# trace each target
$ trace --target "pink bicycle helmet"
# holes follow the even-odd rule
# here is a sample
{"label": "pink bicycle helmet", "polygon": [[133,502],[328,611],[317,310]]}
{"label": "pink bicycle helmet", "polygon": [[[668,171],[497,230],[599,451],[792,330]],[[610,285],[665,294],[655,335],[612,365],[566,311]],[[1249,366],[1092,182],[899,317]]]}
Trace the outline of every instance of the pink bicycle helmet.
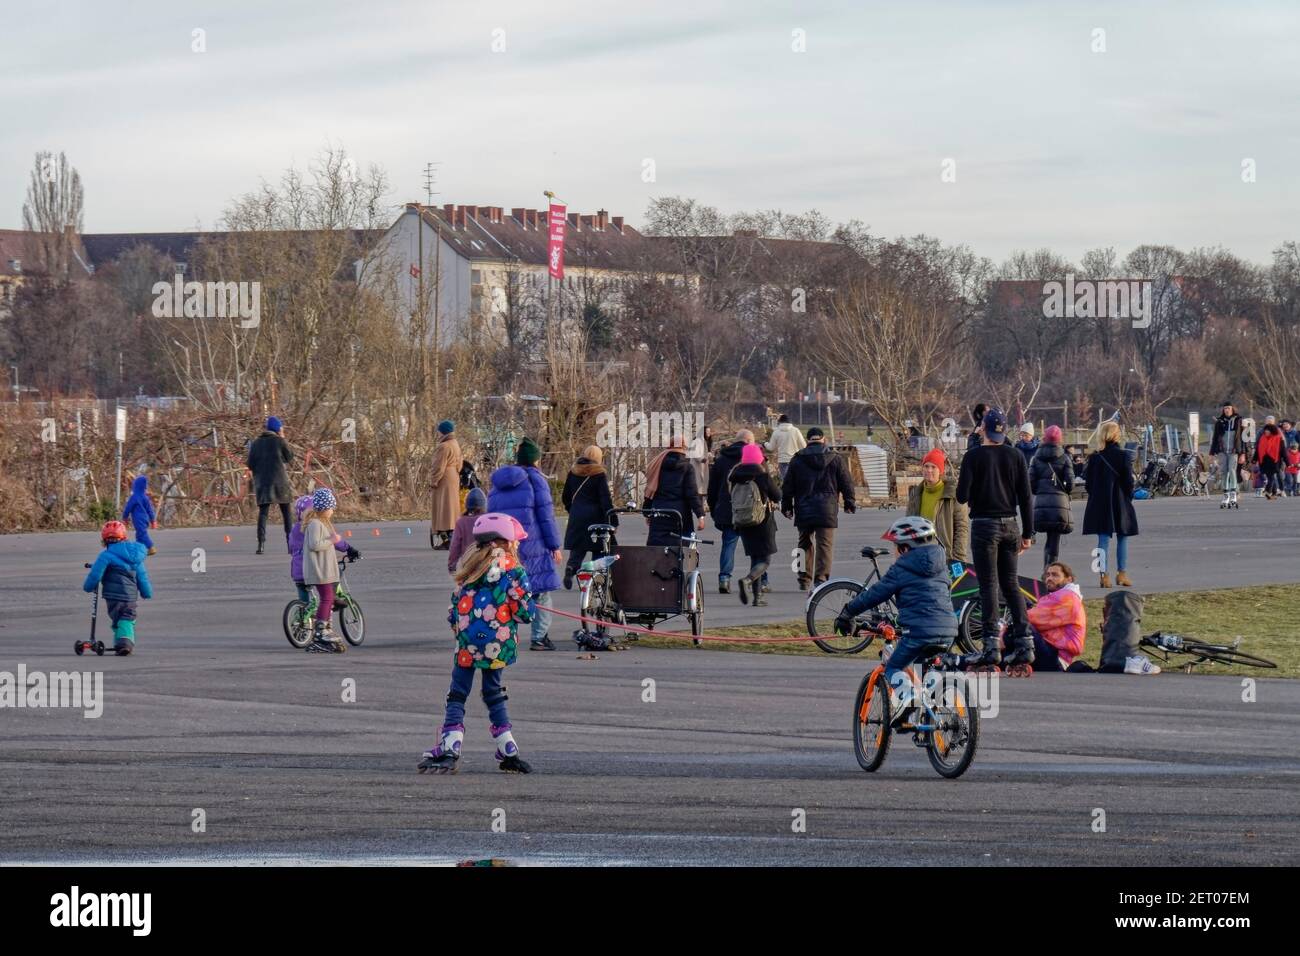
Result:
{"label": "pink bicycle helmet", "polygon": [[487,513],[477,517],[473,525],[473,533],[477,541],[484,542],[499,539],[510,541],[519,541],[529,537],[520,522],[512,516],[500,513]]}

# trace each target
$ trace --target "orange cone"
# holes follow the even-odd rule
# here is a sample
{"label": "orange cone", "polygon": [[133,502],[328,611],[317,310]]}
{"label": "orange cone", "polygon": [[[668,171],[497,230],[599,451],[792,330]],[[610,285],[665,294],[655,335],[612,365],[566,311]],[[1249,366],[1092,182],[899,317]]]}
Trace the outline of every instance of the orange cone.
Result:
{"label": "orange cone", "polygon": [[352,532],[350,529],[346,529],[348,530],[345,530],[345,537],[349,537],[348,538],[352,537]]}
{"label": "orange cone", "polygon": [[229,543],[231,542],[231,538],[228,534],[224,536],[224,543]]}
{"label": "orange cone", "polygon": [[381,535],[381,533],[380,529],[376,528],[374,529],[373,530],[373,536],[377,537]]}

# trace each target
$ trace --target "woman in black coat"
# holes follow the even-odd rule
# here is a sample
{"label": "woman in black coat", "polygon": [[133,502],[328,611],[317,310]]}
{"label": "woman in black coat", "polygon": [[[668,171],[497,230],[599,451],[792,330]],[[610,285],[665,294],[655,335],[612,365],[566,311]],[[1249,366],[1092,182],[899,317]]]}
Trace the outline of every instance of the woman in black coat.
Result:
{"label": "woman in black coat", "polygon": [[253,476],[253,489],[258,507],[257,538],[257,554],[264,553],[268,512],[273,503],[279,506],[287,542],[291,526],[289,506],[293,499],[286,466],[292,459],[292,454],[282,434],[283,426],[278,417],[272,416],[267,420],[265,429],[258,438],[250,442],[246,462]]}
{"label": "woman in black coat", "polygon": [[1029,468],[1030,485],[1033,496],[1033,519],[1035,531],[1046,531],[1044,569],[1059,559],[1060,535],[1072,533],[1072,520],[1069,495],[1074,485],[1074,473],[1072,461],[1061,445],[1062,433],[1059,426],[1052,425],[1045,430],[1043,441],[1032,458]]}
{"label": "woman in black coat", "polygon": [[[603,451],[595,444],[585,449],[567,476],[561,499],[568,516],[563,546],[570,551],[565,570],[563,582],[566,589],[571,589],[574,576],[589,552],[596,558],[604,555],[590,535],[590,526],[596,524],[618,524],[618,515],[609,513],[614,509],[606,472],[603,467]],[[611,538],[611,548],[616,542]]]}
{"label": "woman in black coat", "polygon": [[766,573],[772,556],[777,552],[775,511],[780,507],[781,489],[763,467],[763,452],[761,446],[751,443],[743,447],[739,464],[732,469],[729,478],[729,487],[733,500],[738,484],[749,481],[754,482],[763,501],[768,506],[765,520],[760,524],[737,529],[745,553],[751,560],[750,572],[738,582],[739,597],[742,603],[750,603],[750,592],[753,592],[753,606],[766,606],[767,602],[762,595],[767,586]]}
{"label": "woman in black coat", "polygon": [[704,507],[696,478],[695,469],[685,456],[685,444],[682,436],[675,436],[669,449],[656,457],[647,470],[647,492],[642,508],[677,512],[680,518],[680,523],[670,516],[654,517],[648,520],[649,532],[646,545],[680,546],[679,536],[691,534],[696,526],[703,528]]}
{"label": "woman in black coat", "polygon": [[1105,568],[1110,537],[1116,536],[1116,584],[1130,587],[1132,583],[1127,574],[1127,539],[1139,533],[1137,517],[1131,501],[1134,489],[1134,478],[1127,454],[1120,445],[1120,428],[1117,422],[1105,422],[1099,431],[1102,447],[1090,456],[1085,467],[1087,496],[1082,533],[1097,535],[1102,561],[1099,586],[1106,589],[1111,585]]}

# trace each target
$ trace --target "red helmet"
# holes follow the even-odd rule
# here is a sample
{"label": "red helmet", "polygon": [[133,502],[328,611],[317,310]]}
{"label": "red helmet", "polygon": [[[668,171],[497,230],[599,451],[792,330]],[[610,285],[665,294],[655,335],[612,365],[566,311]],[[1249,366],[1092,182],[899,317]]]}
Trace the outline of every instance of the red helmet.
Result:
{"label": "red helmet", "polygon": [[116,520],[111,520],[106,522],[101,530],[101,540],[104,542],[110,542],[123,541],[127,539],[127,530],[126,526],[122,521]]}

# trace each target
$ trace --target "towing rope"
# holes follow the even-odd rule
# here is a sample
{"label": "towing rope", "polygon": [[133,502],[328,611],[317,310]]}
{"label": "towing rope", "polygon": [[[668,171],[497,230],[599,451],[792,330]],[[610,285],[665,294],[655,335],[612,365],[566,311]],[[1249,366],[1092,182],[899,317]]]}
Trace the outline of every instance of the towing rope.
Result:
{"label": "towing rope", "polygon": [[732,643],[755,644],[803,643],[827,638],[810,635],[787,637],[760,638],[731,637],[712,635],[695,635],[658,631],[624,623],[616,623],[550,608],[550,613],[575,620],[605,625],[609,629],[691,641],[710,641]]}

